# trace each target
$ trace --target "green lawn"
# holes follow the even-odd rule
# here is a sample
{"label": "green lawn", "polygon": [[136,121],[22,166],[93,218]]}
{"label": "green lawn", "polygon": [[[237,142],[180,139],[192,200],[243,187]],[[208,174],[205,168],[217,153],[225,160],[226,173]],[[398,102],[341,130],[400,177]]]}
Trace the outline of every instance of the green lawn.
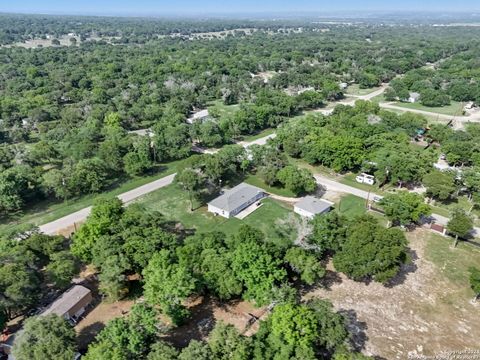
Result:
{"label": "green lawn", "polygon": [[313,174],[319,174],[323,175],[332,179],[338,179],[339,175],[337,174],[331,169],[327,167],[320,165],[312,165],[302,159],[294,158],[289,156],[288,159],[291,164],[303,168],[310,170]]}
{"label": "green lawn", "polygon": [[225,105],[222,100],[216,100],[208,103],[207,106],[209,110],[218,113],[220,116],[220,118],[227,117],[233,114],[241,108],[238,104],[230,105]]}
{"label": "green lawn", "polygon": [[341,198],[340,202],[337,206],[337,210],[339,213],[351,218],[364,214],[366,211],[366,204],[365,200],[359,197],[352,195],[346,195]]}
{"label": "green lawn", "polygon": [[0,221],[0,234],[5,232],[14,231],[17,227],[30,224],[38,226],[60,218],[89,206],[92,205],[96,197],[103,196],[112,197],[133,189],[155,180],[176,172],[179,167],[186,161],[180,160],[160,165],[159,164],[158,172],[153,175],[130,179],[114,185],[108,190],[99,194],[90,194],[75,199],[71,199],[65,202],[56,200],[46,200],[31,207],[21,215]]}
{"label": "green lawn", "polygon": [[431,233],[427,240],[426,254],[426,258],[434,263],[438,268],[440,272],[453,282],[464,287],[473,297],[473,293],[469,289],[469,278],[468,269],[473,266],[479,268],[480,266],[480,249],[469,244],[460,242],[456,248],[452,248],[453,238],[445,237]]}
{"label": "green lawn", "polygon": [[360,96],[367,95],[381,88],[379,87],[369,88],[365,89],[361,89],[359,85],[357,84],[351,84],[353,85],[349,85],[345,93],[347,95],[355,95]]}
{"label": "green lawn", "polygon": [[[456,208],[460,208],[466,211],[470,211],[472,207],[472,203],[468,199],[466,196],[460,196],[454,201],[449,202],[445,203],[439,201],[435,201],[430,204],[432,206],[433,212],[446,217],[450,217],[451,212]],[[478,209],[474,209],[471,213],[477,217],[476,226],[480,226],[480,222],[477,218],[480,217],[480,212]]]}
{"label": "green lawn", "polygon": [[251,185],[259,187],[270,193],[282,196],[289,197],[297,197],[294,193],[287,189],[275,186],[270,186],[265,183],[259,176],[255,174],[255,175],[251,174],[246,177],[243,181]]}
{"label": "green lawn", "polygon": [[[372,102],[379,103],[384,102],[386,101],[383,93],[381,94],[376,96],[369,100]],[[393,111],[392,109],[391,111]]]}
{"label": "green lawn", "polygon": [[284,244],[288,240],[282,239],[277,232],[275,224],[278,219],[282,219],[288,216],[293,211],[290,207],[280,202],[270,199],[265,199],[262,201],[263,205],[243,220],[235,219],[237,218],[226,219],[220,216],[215,216],[207,211],[207,206],[204,205],[198,208],[198,204],[195,204],[196,209],[192,212],[190,209],[190,205],[187,193],[181,190],[177,185],[173,184],[170,186],[160,189],[145,196],[137,202],[144,205],[147,209],[159,211],[169,220],[181,222],[186,228],[191,228],[202,231],[221,231],[227,234],[232,234],[236,232],[242,224],[247,224],[259,229],[264,232],[268,241]]}
{"label": "green lawn", "polygon": [[429,107],[425,106],[420,103],[409,103],[399,102],[395,103],[395,105],[403,108],[419,110],[435,113],[438,113],[448,115],[462,115],[463,109],[463,103],[454,101],[452,101],[450,105],[445,106],[441,107]]}
{"label": "green lawn", "polygon": [[272,134],[276,132],[276,129],[274,128],[268,128],[251,135],[246,135],[242,136],[244,142],[245,141],[250,142],[264,137]]}

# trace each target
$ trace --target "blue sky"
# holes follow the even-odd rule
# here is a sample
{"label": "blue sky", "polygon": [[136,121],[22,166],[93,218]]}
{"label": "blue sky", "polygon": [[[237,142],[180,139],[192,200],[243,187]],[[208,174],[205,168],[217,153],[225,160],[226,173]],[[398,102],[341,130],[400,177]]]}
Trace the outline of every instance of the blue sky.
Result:
{"label": "blue sky", "polygon": [[210,13],[248,13],[273,12],[277,13],[306,12],[353,12],[357,10],[370,11],[440,11],[471,12],[480,11],[480,0],[402,0],[398,1],[386,0],[342,0],[336,1],[326,0],[238,0],[234,1],[224,0],[92,0],[0,0],[0,12],[46,13],[61,14],[95,14],[146,15]]}

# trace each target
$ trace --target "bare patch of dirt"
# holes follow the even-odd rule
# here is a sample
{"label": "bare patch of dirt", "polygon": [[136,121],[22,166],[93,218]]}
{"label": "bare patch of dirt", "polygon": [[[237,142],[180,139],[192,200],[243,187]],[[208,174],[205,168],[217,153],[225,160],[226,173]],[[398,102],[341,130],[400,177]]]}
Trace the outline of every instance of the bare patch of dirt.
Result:
{"label": "bare patch of dirt", "polygon": [[200,297],[190,300],[188,306],[191,316],[186,324],[172,329],[169,333],[165,335],[164,339],[177,347],[186,347],[191,340],[205,340],[210,332],[213,328],[216,322],[221,321],[236,327],[239,332],[247,336],[253,335],[258,329],[259,323],[259,319],[263,319],[267,315],[266,308],[257,308],[249,302],[238,300],[234,300],[226,302],[222,302],[211,297]]}
{"label": "bare patch of dirt", "polygon": [[134,304],[134,300],[124,300],[112,303],[106,302],[101,302],[80,321],[75,327],[77,334],[77,342],[80,349],[86,349],[89,343],[91,343],[95,337],[105,326],[107,322],[115,318],[127,316],[131,308]]}
{"label": "bare patch of dirt", "polygon": [[[480,324],[477,317],[478,307],[470,302],[464,287],[449,280],[441,274],[441,269],[425,258],[426,241],[431,234],[427,230],[420,229],[407,234],[412,252],[413,263],[406,266],[389,287],[373,282],[368,284],[353,281],[340,274],[324,288],[318,288],[306,294],[304,299],[317,298],[326,298],[331,300],[337,310],[345,313],[350,321],[350,328],[355,333],[354,340],[356,347],[369,355],[374,355],[387,359],[406,359],[409,355],[419,355],[432,356],[443,351],[479,348]],[[330,271],[333,265],[329,264]]]}

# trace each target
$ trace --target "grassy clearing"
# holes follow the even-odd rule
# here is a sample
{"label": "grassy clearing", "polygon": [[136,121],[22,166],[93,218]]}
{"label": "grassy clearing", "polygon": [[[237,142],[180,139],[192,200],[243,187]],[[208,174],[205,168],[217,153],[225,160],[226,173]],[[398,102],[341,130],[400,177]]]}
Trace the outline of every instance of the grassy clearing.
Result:
{"label": "grassy clearing", "polygon": [[251,185],[259,187],[270,193],[277,195],[288,197],[297,197],[294,193],[287,189],[276,186],[270,186],[265,183],[259,176],[255,174],[255,175],[251,174],[253,175],[248,175],[243,181]]}
{"label": "grassy clearing", "polygon": [[245,141],[250,142],[264,137],[272,134],[276,132],[276,129],[274,128],[269,128],[258,132],[252,135],[244,135],[243,137],[243,141]]}
{"label": "grassy clearing", "polygon": [[433,212],[446,217],[450,217],[452,211],[458,208],[462,209],[468,212],[471,210],[471,214],[475,217],[475,224],[480,227],[480,221],[479,219],[480,215],[480,211],[477,209],[472,210],[472,205],[466,196],[460,196],[454,201],[446,203],[438,201],[434,201],[431,205],[433,210]]}
{"label": "grassy clearing", "polygon": [[228,219],[219,216],[215,216],[207,211],[207,206],[203,206],[199,207],[199,204],[194,204],[196,208],[194,211],[190,211],[190,205],[187,193],[174,184],[150,193],[138,201],[148,209],[161,212],[169,220],[181,222],[186,228],[191,228],[201,231],[222,231],[228,235],[237,232],[241,225],[246,224],[250,225],[264,232],[268,241],[283,243],[290,240],[281,239],[276,230],[275,222],[279,219],[285,218],[291,212],[291,208],[284,204],[271,199],[265,199],[262,201],[263,205],[254,212],[242,220],[234,218]]}
{"label": "grassy clearing", "polygon": [[158,179],[176,172],[179,167],[186,161],[180,160],[160,165],[159,165],[156,173],[152,175],[138,178],[128,179],[122,182],[120,180],[106,191],[99,194],[90,194],[77,198],[69,200],[65,202],[56,200],[46,200],[30,207],[26,212],[13,218],[3,220],[0,223],[0,234],[6,232],[12,231],[19,227],[27,224],[31,224],[37,226],[50,222],[77,211],[92,205],[95,199],[100,196],[113,197]]}
{"label": "grassy clearing", "polygon": [[[386,102],[386,100],[383,92],[382,94],[380,94],[370,99],[371,102],[377,103]],[[391,111],[393,111],[392,109]]]}
{"label": "grassy clearing", "polygon": [[367,95],[371,93],[380,89],[380,87],[378,87],[363,89],[357,84],[351,84],[353,85],[349,85],[345,93],[347,95],[353,95],[360,96]]}
{"label": "grassy clearing", "polygon": [[428,107],[423,105],[419,103],[407,103],[399,102],[395,103],[395,105],[403,108],[410,109],[420,110],[429,112],[442,114],[449,115],[462,115],[463,109],[463,103],[454,101],[452,101],[450,105],[445,106],[441,107]]}
{"label": "grassy clearing", "polygon": [[225,105],[222,100],[214,100],[216,101],[212,101],[207,104],[208,109],[213,113],[219,114],[219,118],[228,117],[232,115],[240,109],[240,105],[236,104],[232,105]]}
{"label": "grassy clearing", "polygon": [[441,274],[457,285],[464,287],[472,298],[474,294],[470,291],[469,276],[468,268],[472,267],[480,267],[480,249],[468,244],[460,242],[456,248],[452,248],[453,239],[435,234],[431,233],[431,235],[427,238],[425,255],[427,259],[435,264]]}
{"label": "grassy clearing", "polygon": [[349,218],[353,218],[361,215],[366,212],[365,204],[365,200],[359,197],[352,195],[346,195],[341,198],[339,205],[337,205],[337,209],[340,214],[344,215]]}
{"label": "grassy clearing", "polygon": [[301,168],[304,168],[309,170],[314,174],[319,174],[323,175],[332,179],[339,179],[340,176],[337,174],[331,169],[327,167],[320,165],[312,165],[302,159],[294,158],[289,156],[288,159],[290,163],[290,164],[295,165]]}

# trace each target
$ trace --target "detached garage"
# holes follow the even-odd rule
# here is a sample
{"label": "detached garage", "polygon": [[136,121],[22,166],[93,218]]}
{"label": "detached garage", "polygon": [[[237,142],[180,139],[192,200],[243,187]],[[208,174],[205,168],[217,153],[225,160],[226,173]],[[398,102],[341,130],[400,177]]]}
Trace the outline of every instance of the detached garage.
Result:
{"label": "detached garage", "polygon": [[294,212],[304,217],[310,218],[310,219],[319,214],[323,214],[324,213],[329,212],[334,203],[321,199],[316,198],[312,196],[307,196],[294,205]]}

